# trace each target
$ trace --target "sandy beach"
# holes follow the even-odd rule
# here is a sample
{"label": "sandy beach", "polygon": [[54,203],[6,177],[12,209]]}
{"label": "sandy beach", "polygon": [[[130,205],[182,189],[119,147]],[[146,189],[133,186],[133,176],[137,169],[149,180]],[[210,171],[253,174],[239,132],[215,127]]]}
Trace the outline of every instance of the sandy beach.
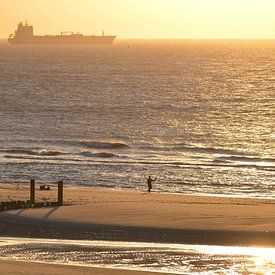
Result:
{"label": "sandy beach", "polygon": [[[79,188],[69,187],[64,189],[64,206],[60,207],[32,209],[23,209],[0,212],[0,236],[60,239],[124,241],[166,243],[200,244],[219,245],[243,245],[265,247],[275,247],[275,201],[268,199],[252,199],[225,197],[201,196],[195,196],[165,193],[116,190],[89,188]],[[57,265],[21,262],[1,261],[1,268],[5,274],[99,274],[107,275],[112,274],[120,275],[127,274],[139,275],[152,274],[147,272],[112,270],[108,269]],[[28,184],[24,185],[2,184],[0,188],[0,201],[28,200],[29,192]],[[36,188],[36,195],[37,201],[55,201],[57,192],[56,187],[52,186],[50,191],[41,191]]]}
{"label": "sandy beach", "polygon": [[[225,197],[201,196],[195,196],[175,194],[116,190],[88,188],[71,188],[64,188],[64,206],[52,208],[30,209],[13,210],[0,213],[1,224],[0,231],[1,236],[10,236],[77,239],[133,241],[145,241],[200,244],[235,245],[254,245],[275,246],[275,201],[268,199],[252,199]],[[8,200],[19,200],[28,198],[29,186],[25,185],[19,186],[2,184],[0,188],[0,201]],[[37,201],[55,200],[57,191],[54,187],[49,191],[36,191]]]}

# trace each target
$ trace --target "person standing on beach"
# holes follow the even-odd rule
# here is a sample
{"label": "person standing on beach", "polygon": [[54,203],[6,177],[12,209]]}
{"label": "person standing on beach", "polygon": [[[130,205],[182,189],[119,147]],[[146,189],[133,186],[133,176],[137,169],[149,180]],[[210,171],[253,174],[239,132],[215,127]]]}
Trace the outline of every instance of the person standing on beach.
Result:
{"label": "person standing on beach", "polygon": [[152,187],[152,183],[154,180],[155,182],[157,178],[153,179],[152,179],[150,175],[147,180],[148,190],[148,192],[151,192]]}

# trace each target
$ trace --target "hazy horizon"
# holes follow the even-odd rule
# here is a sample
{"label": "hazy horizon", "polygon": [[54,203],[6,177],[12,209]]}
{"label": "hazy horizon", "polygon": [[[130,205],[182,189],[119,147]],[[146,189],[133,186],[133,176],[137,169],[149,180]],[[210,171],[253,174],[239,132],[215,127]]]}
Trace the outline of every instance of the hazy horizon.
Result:
{"label": "hazy horizon", "polygon": [[[240,41],[247,42],[259,41],[259,42],[263,41],[271,42],[275,41],[275,38],[142,38],[136,37],[128,38],[120,37],[116,37],[115,41],[112,43],[115,44],[119,42],[132,42],[130,41],[140,42],[144,41],[145,42],[151,42],[149,41],[155,42],[159,41],[160,42],[169,42],[167,41],[176,42],[185,42],[183,41],[189,42],[195,41],[198,42],[204,42],[202,41],[208,42],[206,41],[213,42],[215,41],[220,42],[227,41],[236,42]],[[3,42],[7,42],[8,44],[8,38],[6,37],[0,37],[0,41]],[[55,35],[57,34],[52,34]]]}
{"label": "hazy horizon", "polygon": [[230,1],[220,0],[169,0],[153,0],[149,1],[143,0],[130,0],[126,2],[121,0],[107,0],[95,1],[81,0],[76,3],[70,0],[60,0],[56,2],[45,0],[12,0],[8,1],[0,0],[0,38],[6,39],[16,28],[18,23],[27,19],[29,23],[34,26],[34,31],[36,35],[51,34],[58,34],[62,31],[72,31],[87,34],[100,34],[104,30],[106,34],[113,34],[123,39],[275,39],[275,1],[271,0],[258,1],[254,0],[234,0]]}

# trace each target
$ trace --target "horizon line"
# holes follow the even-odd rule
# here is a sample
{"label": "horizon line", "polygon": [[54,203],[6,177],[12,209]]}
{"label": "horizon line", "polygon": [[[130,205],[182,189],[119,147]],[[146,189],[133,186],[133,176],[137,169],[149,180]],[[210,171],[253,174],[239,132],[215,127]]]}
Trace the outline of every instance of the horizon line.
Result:
{"label": "horizon line", "polygon": [[[138,37],[116,37],[116,40],[275,40],[275,36],[274,38],[268,37],[253,37],[249,38],[231,37],[218,38],[212,37],[197,37],[191,38],[193,37],[178,38],[180,37],[175,38],[171,37],[170,39],[169,37],[163,38],[154,38],[144,37],[146,38]],[[8,40],[8,38],[6,37],[0,37],[0,40]]]}

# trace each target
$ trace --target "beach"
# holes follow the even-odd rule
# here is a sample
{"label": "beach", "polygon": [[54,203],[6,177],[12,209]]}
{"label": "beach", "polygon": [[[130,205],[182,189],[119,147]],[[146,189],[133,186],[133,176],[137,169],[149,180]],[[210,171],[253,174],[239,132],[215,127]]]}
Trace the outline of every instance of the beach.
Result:
{"label": "beach", "polygon": [[[88,188],[64,187],[64,206],[50,208],[28,209],[13,210],[0,213],[1,222],[0,229],[1,236],[74,239],[133,241],[200,244],[223,245],[242,245],[275,246],[275,200],[268,199],[204,196],[162,193],[154,192],[150,193],[137,191],[130,191],[99,188]],[[0,201],[4,201],[6,197],[12,200],[28,199],[29,185],[13,185],[1,184],[0,189]],[[56,201],[57,190],[53,186],[50,191],[44,191],[36,190],[37,201]]]}
{"label": "beach", "polygon": [[[64,187],[64,206],[30,209],[20,209],[0,212],[0,237],[6,237],[39,239],[48,240],[52,239],[59,240],[86,240],[103,242],[108,241],[112,243],[127,242],[166,244],[176,244],[238,246],[259,247],[275,247],[275,200],[267,199],[188,195],[154,192],[150,193],[133,190],[120,190],[101,188]],[[63,265],[62,263],[54,264],[50,262],[34,263],[24,259],[13,261],[9,258],[1,260],[1,267],[5,274],[98,274],[106,275],[113,274],[121,275],[126,274],[138,275],[154,274],[148,271],[132,271],[100,267],[96,268],[88,266]],[[0,184],[0,201],[15,201],[28,199],[29,193],[29,183],[17,185],[13,184]],[[50,191],[41,191],[36,185],[36,201],[57,201],[57,187],[52,185]],[[30,248],[25,248],[30,252]]]}

